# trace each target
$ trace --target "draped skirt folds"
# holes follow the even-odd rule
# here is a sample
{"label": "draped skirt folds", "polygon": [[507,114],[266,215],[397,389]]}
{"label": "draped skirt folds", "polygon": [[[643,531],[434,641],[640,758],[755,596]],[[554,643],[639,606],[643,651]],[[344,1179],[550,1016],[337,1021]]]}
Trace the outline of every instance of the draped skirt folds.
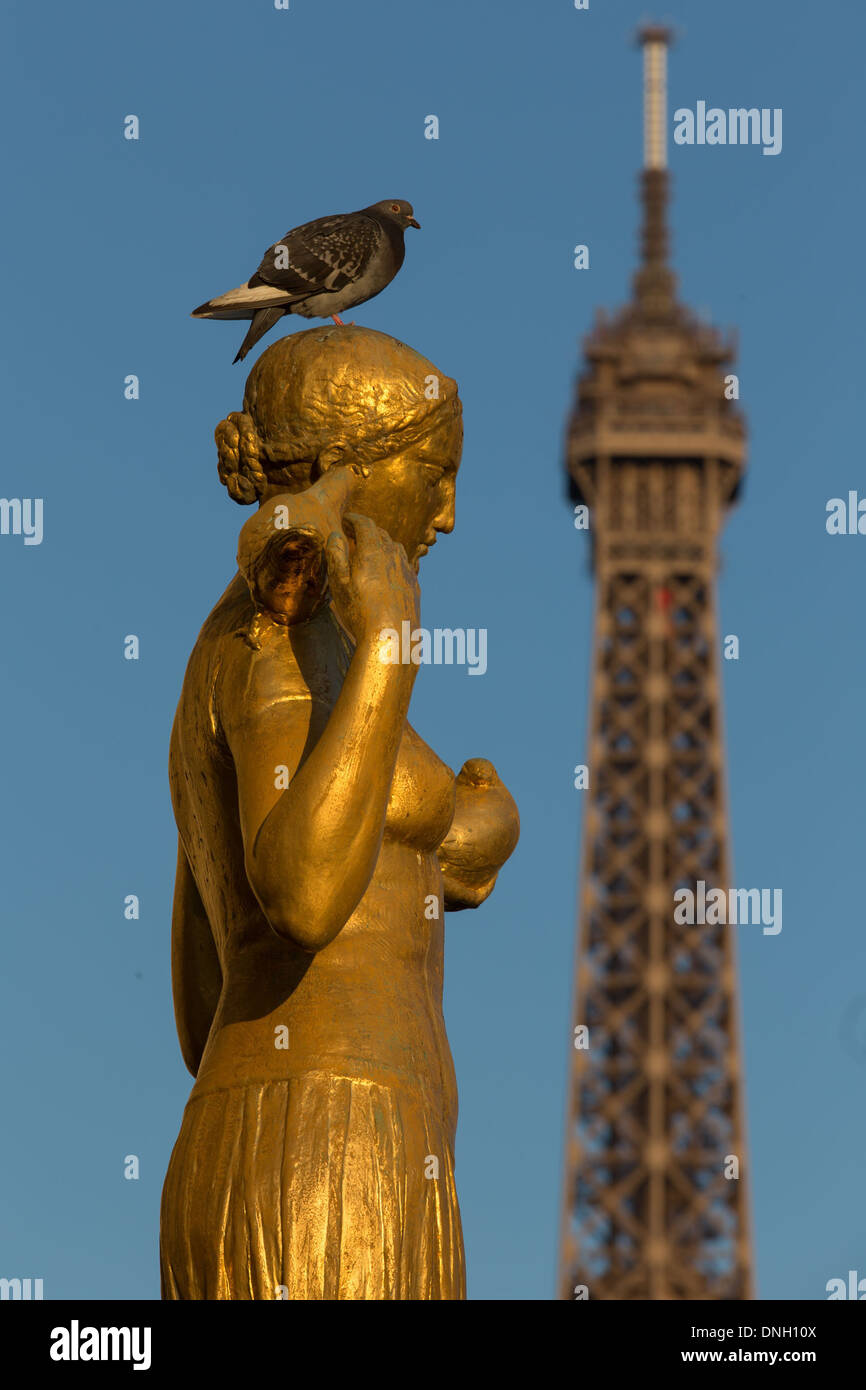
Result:
{"label": "draped skirt folds", "polygon": [[440,1113],[419,1090],[311,1071],[292,1079],[249,1084],[191,1097],[169,1165],[162,1196],[160,1246],[163,1299],[200,1300],[432,1300],[465,1298],[464,1253],[450,1142]]}

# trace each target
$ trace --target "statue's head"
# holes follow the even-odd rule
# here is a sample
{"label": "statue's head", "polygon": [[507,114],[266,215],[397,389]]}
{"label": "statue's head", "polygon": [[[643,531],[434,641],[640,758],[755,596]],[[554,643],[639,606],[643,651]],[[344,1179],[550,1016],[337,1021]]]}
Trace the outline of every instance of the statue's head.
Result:
{"label": "statue's head", "polygon": [[230,414],[216,429],[220,477],[233,499],[242,504],[261,503],[281,494],[302,492],[334,469],[348,469],[345,510],[365,513],[403,545],[415,565],[435,539],[436,533],[453,529],[455,481],[462,445],[462,412],[455,382],[402,342],[374,330],[346,325],[311,329],[279,339],[260,356],[247,380],[243,411]]}

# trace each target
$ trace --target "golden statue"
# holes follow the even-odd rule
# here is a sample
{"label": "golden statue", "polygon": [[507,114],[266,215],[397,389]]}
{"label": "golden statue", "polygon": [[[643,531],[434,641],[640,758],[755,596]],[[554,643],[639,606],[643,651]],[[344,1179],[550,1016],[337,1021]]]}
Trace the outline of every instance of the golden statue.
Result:
{"label": "golden statue", "polygon": [[241,533],[238,573],[203,626],[189,661],[171,739],[170,780],[179,841],[172,933],[173,992],[181,1052],[195,1080],[164,1183],[160,1240],[164,1299],[459,1299],[465,1297],[464,1251],[454,1177],[457,1089],[442,1013],[443,911],[475,906],[486,898],[518,838],[518,810],[490,763],[472,759],[456,778],[406,721],[417,664],[383,658],[383,632],[419,625],[418,563],[439,532],[451,532],[463,427],[456,384],[397,339],[355,326],[326,327],[287,336],[267,349],[248,376],[243,409],[216,428],[220,476],[236,502],[261,504]]}

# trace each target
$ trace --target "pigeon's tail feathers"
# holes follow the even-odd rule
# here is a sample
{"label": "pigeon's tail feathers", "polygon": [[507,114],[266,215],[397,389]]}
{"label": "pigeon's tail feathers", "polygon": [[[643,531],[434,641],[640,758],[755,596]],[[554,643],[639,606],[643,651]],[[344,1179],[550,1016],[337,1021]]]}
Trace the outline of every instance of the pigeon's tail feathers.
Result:
{"label": "pigeon's tail feathers", "polygon": [[260,309],[253,315],[252,322],[249,329],[237,354],[233,360],[233,364],[242,361],[258,340],[282,317],[285,309],[281,306]]}
{"label": "pigeon's tail feathers", "polygon": [[272,307],[281,306],[281,310],[292,302],[293,297],[282,290],[262,284],[252,286],[245,284],[207,301],[192,311],[192,317],[215,319],[252,319],[259,310]]}

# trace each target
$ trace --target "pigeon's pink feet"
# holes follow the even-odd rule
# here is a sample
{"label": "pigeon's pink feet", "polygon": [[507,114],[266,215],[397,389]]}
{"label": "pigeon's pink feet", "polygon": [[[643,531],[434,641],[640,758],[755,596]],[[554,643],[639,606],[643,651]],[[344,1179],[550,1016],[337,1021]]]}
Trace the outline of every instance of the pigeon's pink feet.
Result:
{"label": "pigeon's pink feet", "polygon": [[332,314],[332,318],[335,323],[340,326],[354,326],[354,322],[352,321],[347,324],[336,314]]}

